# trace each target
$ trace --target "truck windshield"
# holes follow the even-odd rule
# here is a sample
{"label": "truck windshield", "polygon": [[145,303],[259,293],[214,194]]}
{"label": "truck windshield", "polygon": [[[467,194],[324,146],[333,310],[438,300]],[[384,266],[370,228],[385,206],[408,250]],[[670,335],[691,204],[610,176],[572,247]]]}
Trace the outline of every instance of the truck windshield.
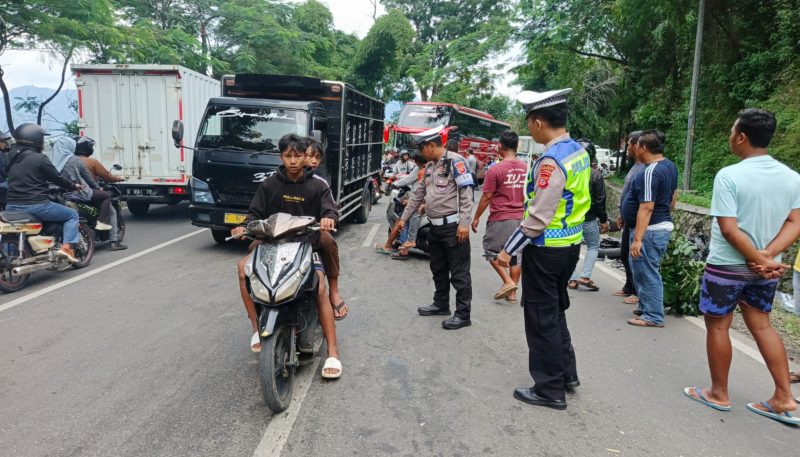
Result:
{"label": "truck windshield", "polygon": [[447,106],[435,105],[414,105],[408,104],[403,107],[400,113],[397,126],[404,128],[424,128],[429,129],[443,125],[447,125],[450,118],[451,108]]}
{"label": "truck windshield", "polygon": [[308,114],[304,111],[274,108],[218,106],[209,108],[201,129],[198,143],[198,147],[207,148],[223,148],[227,147],[248,151],[277,151],[277,146],[281,137],[292,132],[305,137],[308,133]]}

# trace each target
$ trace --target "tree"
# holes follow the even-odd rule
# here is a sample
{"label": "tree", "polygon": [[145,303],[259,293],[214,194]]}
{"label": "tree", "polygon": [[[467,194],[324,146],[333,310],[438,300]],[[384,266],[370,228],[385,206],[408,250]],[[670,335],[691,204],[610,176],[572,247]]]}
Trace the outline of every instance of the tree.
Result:
{"label": "tree", "polygon": [[497,52],[503,49],[511,33],[511,27],[509,23],[510,3],[487,0],[435,1],[421,0],[386,0],[386,7],[400,9],[410,21],[415,29],[414,48],[411,54],[413,58],[408,64],[407,74],[414,82],[423,101],[432,98],[447,84],[458,81],[464,84],[469,84],[475,81],[464,79],[463,69],[476,69],[488,65],[489,59]]}
{"label": "tree", "polygon": [[[119,42],[123,36],[114,26],[113,4],[108,0],[64,0],[57,2],[42,0],[28,0],[24,2],[9,0],[0,0],[0,55],[7,49],[38,47],[44,47],[64,57],[61,84],[54,94],[39,105],[37,119],[40,124],[46,106],[60,91],[63,85],[68,64],[75,50],[91,46],[97,42],[112,43]],[[3,95],[6,115],[9,130],[13,132],[14,126],[11,109],[11,102],[4,79],[4,70],[0,65],[0,91]]]}
{"label": "tree", "polygon": [[410,101],[414,95],[408,91],[409,81],[403,76],[407,66],[403,64],[409,61],[409,53],[412,48],[414,35],[414,29],[400,10],[392,10],[388,14],[378,18],[366,36],[359,44],[353,60],[350,78],[356,86],[368,93],[384,100]]}

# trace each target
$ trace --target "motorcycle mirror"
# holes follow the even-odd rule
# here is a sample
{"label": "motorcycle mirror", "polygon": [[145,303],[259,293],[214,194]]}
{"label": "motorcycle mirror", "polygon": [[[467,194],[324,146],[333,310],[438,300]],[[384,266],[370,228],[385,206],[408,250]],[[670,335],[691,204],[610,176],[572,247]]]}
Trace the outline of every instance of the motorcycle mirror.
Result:
{"label": "motorcycle mirror", "polygon": [[116,171],[120,171],[124,169],[123,168],[120,164],[113,164],[112,166],[112,170]]}
{"label": "motorcycle mirror", "polygon": [[172,136],[176,148],[181,148],[181,143],[183,139],[184,133],[184,129],[183,122],[179,120],[174,120],[172,127]]}

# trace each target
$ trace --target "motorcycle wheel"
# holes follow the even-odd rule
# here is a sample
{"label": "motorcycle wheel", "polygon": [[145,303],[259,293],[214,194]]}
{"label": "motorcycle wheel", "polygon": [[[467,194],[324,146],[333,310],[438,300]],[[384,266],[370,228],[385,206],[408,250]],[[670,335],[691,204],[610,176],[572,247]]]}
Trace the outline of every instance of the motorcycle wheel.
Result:
{"label": "motorcycle wheel", "polygon": [[[11,275],[11,269],[10,265],[6,264],[0,273],[0,291],[7,293],[15,292],[24,288],[30,280],[30,274],[16,277]],[[14,259],[25,256],[28,251],[26,246],[23,250],[19,250],[18,239],[15,237],[3,239],[0,243],[0,249],[9,263]]]}
{"label": "motorcycle wheel", "polygon": [[282,412],[289,406],[292,396],[294,373],[295,368],[289,365],[293,350],[291,346],[290,327],[281,324],[274,334],[262,340],[262,349],[260,353],[260,373],[263,398],[269,409],[274,413]]}
{"label": "motorcycle wheel", "polygon": [[94,253],[94,246],[95,234],[86,224],[82,223],[79,226],[79,231],[81,238],[80,245],[74,247],[75,254],[79,261],[76,263],[71,264],[72,268],[79,269],[86,267],[90,264]]}
{"label": "motorcycle wheel", "polygon": [[416,243],[419,249],[426,253],[430,253],[430,247],[428,242],[428,238],[430,235],[430,226],[425,226],[421,228],[418,231]]}

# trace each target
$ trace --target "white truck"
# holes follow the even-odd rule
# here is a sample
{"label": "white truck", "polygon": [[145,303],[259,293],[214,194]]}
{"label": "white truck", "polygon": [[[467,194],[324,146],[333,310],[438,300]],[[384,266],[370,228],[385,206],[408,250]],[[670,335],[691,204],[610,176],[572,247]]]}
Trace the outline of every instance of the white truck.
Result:
{"label": "white truck", "polygon": [[[173,205],[191,198],[190,184],[194,142],[206,105],[210,98],[218,96],[221,90],[220,81],[177,65],[88,64],[71,66],[77,87],[80,134],[96,140],[95,157],[110,169],[116,165],[121,167],[120,173],[127,179],[118,185],[130,211],[135,215],[144,215],[152,203]],[[172,122],[176,119],[183,121],[187,134],[181,148],[175,148],[171,135]]]}

